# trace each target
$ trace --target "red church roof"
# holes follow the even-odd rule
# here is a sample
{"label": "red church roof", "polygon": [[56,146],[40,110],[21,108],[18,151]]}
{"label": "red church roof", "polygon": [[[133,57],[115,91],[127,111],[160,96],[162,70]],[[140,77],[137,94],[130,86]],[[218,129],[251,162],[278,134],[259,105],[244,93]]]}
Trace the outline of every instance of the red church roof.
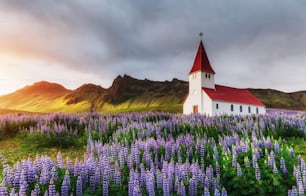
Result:
{"label": "red church roof", "polygon": [[229,102],[238,103],[255,105],[260,106],[264,106],[264,104],[255,97],[249,90],[245,89],[240,89],[224,86],[219,85],[215,85],[215,89],[205,88],[204,87],[202,88],[204,91],[212,100]]}
{"label": "red church roof", "polygon": [[215,74],[215,73],[212,67],[211,66],[205,50],[203,44],[202,39],[199,45],[198,49],[194,62],[193,66],[189,73],[190,74],[197,71],[202,71],[210,73]]}

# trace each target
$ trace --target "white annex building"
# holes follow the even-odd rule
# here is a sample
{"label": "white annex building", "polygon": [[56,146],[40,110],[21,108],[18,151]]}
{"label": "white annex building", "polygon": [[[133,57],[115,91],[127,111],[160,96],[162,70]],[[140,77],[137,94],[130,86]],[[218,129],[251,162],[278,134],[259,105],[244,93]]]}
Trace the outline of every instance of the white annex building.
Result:
{"label": "white annex building", "polygon": [[202,41],[201,39],[198,49],[193,65],[189,73],[189,93],[184,103],[183,108],[183,113],[186,114],[196,113],[205,114],[210,116],[226,114],[242,115],[253,114],[263,114],[266,112],[265,105],[256,98],[249,90],[245,89],[240,89],[231,87],[223,86],[215,84],[215,72],[211,66],[203,45]]}

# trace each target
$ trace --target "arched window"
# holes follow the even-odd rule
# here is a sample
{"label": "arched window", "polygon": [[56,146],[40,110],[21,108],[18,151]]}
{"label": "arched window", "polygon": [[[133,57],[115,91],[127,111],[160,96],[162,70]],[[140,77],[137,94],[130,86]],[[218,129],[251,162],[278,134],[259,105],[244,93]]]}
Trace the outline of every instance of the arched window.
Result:
{"label": "arched window", "polygon": [[216,105],[216,109],[219,109],[219,106],[217,102]]}
{"label": "arched window", "polygon": [[248,109],[248,113],[251,113],[251,107],[249,105]]}
{"label": "arched window", "polygon": [[243,112],[243,108],[244,107],[240,106],[240,112]]}
{"label": "arched window", "polygon": [[235,105],[231,104],[231,109],[232,113],[234,110],[234,106]]}

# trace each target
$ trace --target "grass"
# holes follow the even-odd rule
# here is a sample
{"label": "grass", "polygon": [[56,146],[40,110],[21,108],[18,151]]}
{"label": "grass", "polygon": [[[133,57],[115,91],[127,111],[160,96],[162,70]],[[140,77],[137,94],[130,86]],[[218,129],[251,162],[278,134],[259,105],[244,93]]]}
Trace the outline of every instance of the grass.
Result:
{"label": "grass", "polygon": [[17,162],[30,156],[33,160],[37,154],[40,155],[47,155],[55,160],[56,160],[57,153],[60,151],[64,160],[65,160],[66,157],[70,157],[72,161],[76,158],[82,159],[83,155],[84,151],[85,153],[85,147],[73,147],[65,149],[57,148],[38,148],[34,145],[30,146],[29,145],[25,145],[22,139],[17,137],[13,137],[15,138],[10,138],[3,140],[0,141],[0,154],[2,154],[7,160],[9,164],[12,164]]}
{"label": "grass", "polygon": [[141,112],[152,111],[161,112],[178,113],[182,113],[183,111],[183,105],[181,104],[173,104],[171,105],[167,105],[149,106],[148,107],[142,106],[137,107],[133,106],[128,108],[122,107],[123,108],[117,107],[119,108],[113,108],[108,110],[108,109],[101,110],[101,112],[111,113],[122,112]]}
{"label": "grass", "polygon": [[304,160],[306,161],[306,142],[304,138],[289,138],[291,139],[287,139],[288,144],[294,148],[294,153],[295,151],[296,156],[301,155]]}
{"label": "grass", "polygon": [[21,113],[31,114],[31,112],[18,110],[4,109],[0,108],[0,115],[15,114],[23,114]]}

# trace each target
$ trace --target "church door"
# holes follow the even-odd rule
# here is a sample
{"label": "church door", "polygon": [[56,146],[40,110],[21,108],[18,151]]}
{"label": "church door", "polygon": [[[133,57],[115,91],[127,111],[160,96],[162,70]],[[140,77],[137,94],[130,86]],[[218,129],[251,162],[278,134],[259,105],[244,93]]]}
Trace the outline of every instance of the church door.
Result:
{"label": "church door", "polygon": [[194,105],[193,108],[193,113],[196,114],[198,113],[198,105]]}

